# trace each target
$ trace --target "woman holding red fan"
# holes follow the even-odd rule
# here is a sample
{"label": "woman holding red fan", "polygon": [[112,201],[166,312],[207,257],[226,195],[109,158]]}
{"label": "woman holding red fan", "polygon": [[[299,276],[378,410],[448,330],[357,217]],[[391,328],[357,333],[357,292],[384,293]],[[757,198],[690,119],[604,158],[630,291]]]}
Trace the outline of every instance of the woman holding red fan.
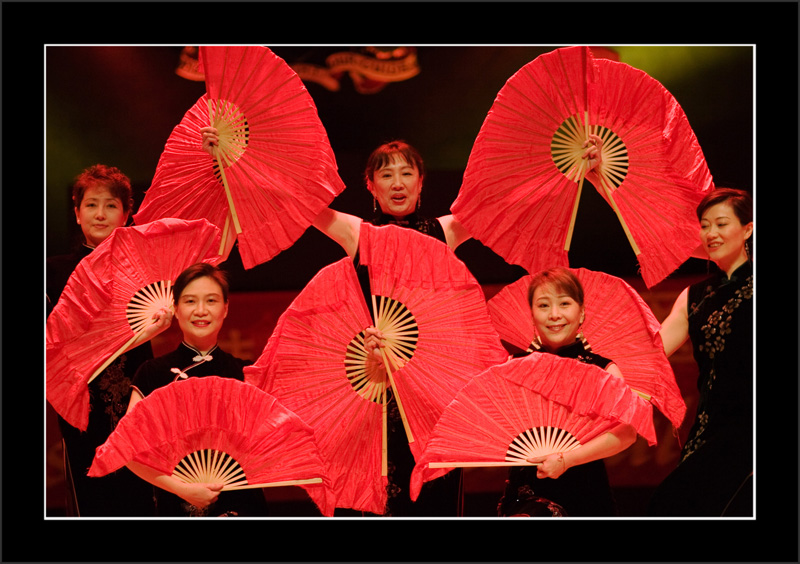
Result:
{"label": "woman holding red fan", "polygon": [[[535,467],[510,467],[506,488],[498,508],[500,516],[527,516],[542,515],[542,507],[550,507],[555,516],[615,516],[617,511],[603,459],[623,451],[636,441],[637,431],[628,424],[620,424],[576,449],[527,460],[539,464]],[[614,362],[593,352],[580,331],[585,317],[583,288],[578,278],[567,268],[558,267],[543,271],[532,278],[528,290],[528,298],[536,331],[532,354],[551,354],[600,367],[613,375],[621,378],[622,374]]]}
{"label": "woman holding red fan", "polygon": [[709,258],[719,269],[708,279],[692,285],[682,291],[659,331],[668,357],[689,339],[699,369],[698,388],[700,395],[695,420],[682,449],[678,465],[656,490],[649,506],[649,515],[686,517],[705,516],[752,516],[753,442],[753,267],[749,242],[753,233],[752,198],[748,192],[727,188],[717,188],[708,194],[697,207],[701,242]]}

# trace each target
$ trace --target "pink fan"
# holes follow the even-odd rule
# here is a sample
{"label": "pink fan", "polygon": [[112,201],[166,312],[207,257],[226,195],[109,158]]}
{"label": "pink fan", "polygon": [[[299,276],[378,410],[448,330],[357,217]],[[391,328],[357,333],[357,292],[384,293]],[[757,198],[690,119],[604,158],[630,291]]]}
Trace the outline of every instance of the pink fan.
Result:
{"label": "pink fan", "polygon": [[163,219],[140,226],[117,228],[90,254],[78,264],[46,323],[46,398],[55,409],[71,426],[86,430],[90,403],[88,384],[128,347],[135,344],[141,333],[152,321],[152,315],[160,309],[173,307],[171,284],[186,267],[198,262],[218,263],[219,230],[206,220]]}
{"label": "pink fan", "polygon": [[[534,273],[552,266],[569,266],[568,255],[583,180],[588,179],[614,210],[638,259],[645,284],[651,287],[665,278],[690,257],[698,245],[695,207],[714,185],[699,143],[679,103],[659,82],[641,71],[623,63],[593,58],[588,47],[566,47],[541,55],[517,71],[500,90],[475,141],[458,196],[450,210],[475,238],[508,261]],[[588,174],[583,144],[592,134],[603,139],[602,166]]]}
{"label": "pink fan", "polygon": [[[187,113],[171,134],[159,161],[153,181],[134,219],[138,223],[164,217],[206,218],[220,228],[222,236],[219,252],[226,260],[235,240],[239,240],[239,250],[244,267],[248,269],[267,261],[293,244],[312,223],[316,216],[344,189],[325,130],[319,119],[315,104],[296,73],[267,47],[249,46],[245,47],[200,47],[200,61],[204,71],[207,91]],[[200,128],[210,125],[218,129],[220,138],[215,158],[202,150]]]}
{"label": "pink fan", "polygon": [[254,386],[234,379],[210,376],[177,381],[156,390],[136,404],[98,449],[88,473],[90,477],[105,476],[134,460],[185,482],[224,483],[223,491],[239,489],[287,486],[300,486],[315,494],[313,498],[324,516],[332,516],[333,509],[329,502],[326,470],[314,438],[313,430],[272,396]]}

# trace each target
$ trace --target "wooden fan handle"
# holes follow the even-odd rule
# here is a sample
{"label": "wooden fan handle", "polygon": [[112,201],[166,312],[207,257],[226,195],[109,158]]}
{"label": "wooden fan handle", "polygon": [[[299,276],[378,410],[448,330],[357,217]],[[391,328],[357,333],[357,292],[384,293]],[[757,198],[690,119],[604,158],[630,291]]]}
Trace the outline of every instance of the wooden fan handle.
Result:
{"label": "wooden fan handle", "polygon": [[629,242],[631,245],[634,252],[637,256],[641,254],[641,252],[632,235],[612,195],[611,191],[608,187],[606,179],[602,176],[600,176],[601,181],[600,183],[607,197],[609,202],[618,218]]}
{"label": "wooden fan handle", "polygon": [[[389,363],[389,359],[382,347],[380,349],[387,375],[394,393],[403,424],[409,443],[413,443],[414,439],[409,426],[398,391],[393,378]],[[378,311],[376,299],[376,295],[372,294],[373,315],[376,323],[378,318]]]}
{"label": "wooden fan handle", "polygon": [[384,387],[382,394],[382,432],[381,455],[381,476],[384,477],[388,476],[388,426],[387,409],[386,388]]}
{"label": "wooden fan handle", "polygon": [[[231,216],[233,220],[235,229],[237,234],[240,234],[242,231],[227,180],[224,170],[222,159],[220,156],[218,148],[212,147],[213,154],[219,168],[221,178],[225,191]],[[208,100],[209,114],[212,122],[213,122],[214,112],[211,99]]]}
{"label": "wooden fan handle", "polygon": [[245,483],[241,485],[237,485],[233,484],[224,486],[221,491],[229,491],[247,489],[274,487],[295,486],[322,483],[323,482],[322,478],[311,478],[309,479],[303,479],[274,482],[253,484]]}
{"label": "wooden fan handle", "polygon": [[131,346],[144,330],[144,327],[141,330],[135,333],[133,337],[107,359],[92,375],[87,381],[87,384],[92,382],[96,378],[117,358]]}
{"label": "wooden fan handle", "polygon": [[504,461],[500,462],[496,461],[455,461],[451,462],[433,462],[428,464],[428,468],[447,468],[460,467],[464,468],[475,467],[499,467],[522,466],[538,466],[540,463],[516,462]]}

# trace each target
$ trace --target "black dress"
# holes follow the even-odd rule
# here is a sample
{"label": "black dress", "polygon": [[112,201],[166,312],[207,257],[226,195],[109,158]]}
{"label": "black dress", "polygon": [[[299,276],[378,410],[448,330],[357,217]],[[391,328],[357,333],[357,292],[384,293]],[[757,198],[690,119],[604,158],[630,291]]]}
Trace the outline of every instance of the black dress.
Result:
{"label": "black dress", "polygon": [[[143,364],[136,373],[133,385],[145,397],[158,388],[165,386],[182,377],[195,377],[216,376],[244,381],[243,367],[250,363],[234,356],[217,347],[211,350],[204,359],[197,350],[182,342],[175,351],[153,359]],[[267,505],[262,491],[258,488],[222,492],[214,503],[204,508],[195,507],[178,496],[155,486],[156,512],[157,517],[235,516],[246,516],[255,517],[267,515]]]}
{"label": "black dress", "polygon": [[[130,386],[136,371],[143,362],[153,358],[152,348],[149,341],[121,355],[88,385],[90,397],[90,408],[87,429],[83,432],[69,424],[59,414],[58,421],[63,440],[67,497],[66,508],[67,516],[117,517],[124,516],[152,516],[154,512],[153,489],[151,485],[141,480],[126,468],[122,468],[104,477],[90,478],[87,474],[97,448],[103,444],[126,412],[131,393]],[[92,248],[82,245],[72,253],[48,258],[46,262],[46,309],[48,318],[57,303],[72,273],[82,259],[91,253]]]}
{"label": "black dress", "polygon": [[[416,501],[411,500],[409,492],[410,479],[415,463],[395,397],[391,394],[387,407],[388,480],[387,491],[388,499],[384,516],[451,517],[461,516],[463,491],[462,482],[462,469],[455,469],[440,478],[424,483]],[[396,225],[426,234],[446,243],[445,233],[438,219],[421,217],[416,214],[412,214],[400,220],[388,215],[381,213],[370,222],[374,225]],[[370,295],[369,280],[366,267],[359,264],[357,252],[353,262],[366,299]],[[348,510],[337,510],[336,515],[348,515],[354,513]]]}
{"label": "black dress", "polygon": [[[498,515],[503,516],[530,514],[528,508],[532,506],[541,507],[551,502],[557,506],[558,516],[587,517],[616,516],[619,512],[610,485],[604,461],[601,459],[569,468],[558,479],[536,477],[537,467],[510,467],[504,494],[498,505]],[[555,354],[560,357],[570,358],[605,369],[612,361],[587,349],[582,341],[577,340],[573,344],[563,347]],[[542,350],[530,354],[552,354]]]}
{"label": "black dress", "polygon": [[698,384],[699,398],[695,420],[682,450],[679,464],[654,492],[648,513],[655,516],[752,516],[753,424],[753,271],[751,262],[746,262],[728,278],[724,271],[690,287],[688,297],[689,334],[699,371]]}

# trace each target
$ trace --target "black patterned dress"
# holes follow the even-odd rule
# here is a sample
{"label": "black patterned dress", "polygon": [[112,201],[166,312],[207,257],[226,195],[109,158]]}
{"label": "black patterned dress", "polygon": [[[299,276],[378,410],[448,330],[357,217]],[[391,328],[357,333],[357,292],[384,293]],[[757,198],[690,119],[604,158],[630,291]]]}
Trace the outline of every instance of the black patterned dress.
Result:
{"label": "black patterned dress", "polygon": [[[455,517],[461,515],[463,494],[462,483],[462,469],[456,469],[437,479],[424,483],[416,501],[411,500],[409,492],[410,479],[415,463],[395,397],[391,393],[387,408],[388,482],[387,490],[388,498],[384,516]],[[400,220],[386,214],[380,213],[370,222],[374,225],[396,225],[418,231],[446,243],[445,233],[438,219],[422,217],[416,214],[412,214]],[[365,297],[370,294],[368,274],[364,266],[360,265],[357,253],[354,262]],[[344,516],[354,514],[349,510],[337,509],[336,514]]]}
{"label": "black patterned dress", "polygon": [[[556,479],[537,477],[537,467],[520,466],[510,468],[503,496],[498,505],[498,516],[554,516],[587,517],[616,516],[618,512],[616,501],[613,495],[604,461],[600,459],[576,466],[570,468]],[[593,352],[584,341],[577,339],[574,343],[563,347],[554,354],[544,350],[537,350],[529,354],[552,354],[564,358],[570,358],[605,369],[611,364],[611,360]],[[533,514],[531,507],[540,511],[546,506],[550,510],[539,514]],[[527,353],[513,355],[522,357]]]}
{"label": "black patterned dress", "polygon": [[[104,477],[91,478],[86,475],[93,460],[96,448],[104,443],[127,410],[131,391],[130,387],[136,370],[144,361],[154,358],[150,342],[141,345],[121,355],[88,385],[90,397],[90,409],[87,429],[82,432],[58,416],[59,427],[63,438],[66,486],[66,516],[102,517],[149,516],[154,515],[153,489],[151,485],[141,480],[126,468],[122,468]],[[59,299],[72,273],[82,259],[91,254],[92,248],[82,245],[72,253],[48,258],[46,264],[46,310],[48,317]]]}
{"label": "black patterned dress", "polygon": [[752,515],[753,425],[753,265],[747,261],[728,278],[724,271],[689,287],[688,302],[689,334],[699,371],[698,384],[699,397],[695,420],[681,452],[679,464],[655,491],[649,509],[650,515],[669,516],[733,516]]}

